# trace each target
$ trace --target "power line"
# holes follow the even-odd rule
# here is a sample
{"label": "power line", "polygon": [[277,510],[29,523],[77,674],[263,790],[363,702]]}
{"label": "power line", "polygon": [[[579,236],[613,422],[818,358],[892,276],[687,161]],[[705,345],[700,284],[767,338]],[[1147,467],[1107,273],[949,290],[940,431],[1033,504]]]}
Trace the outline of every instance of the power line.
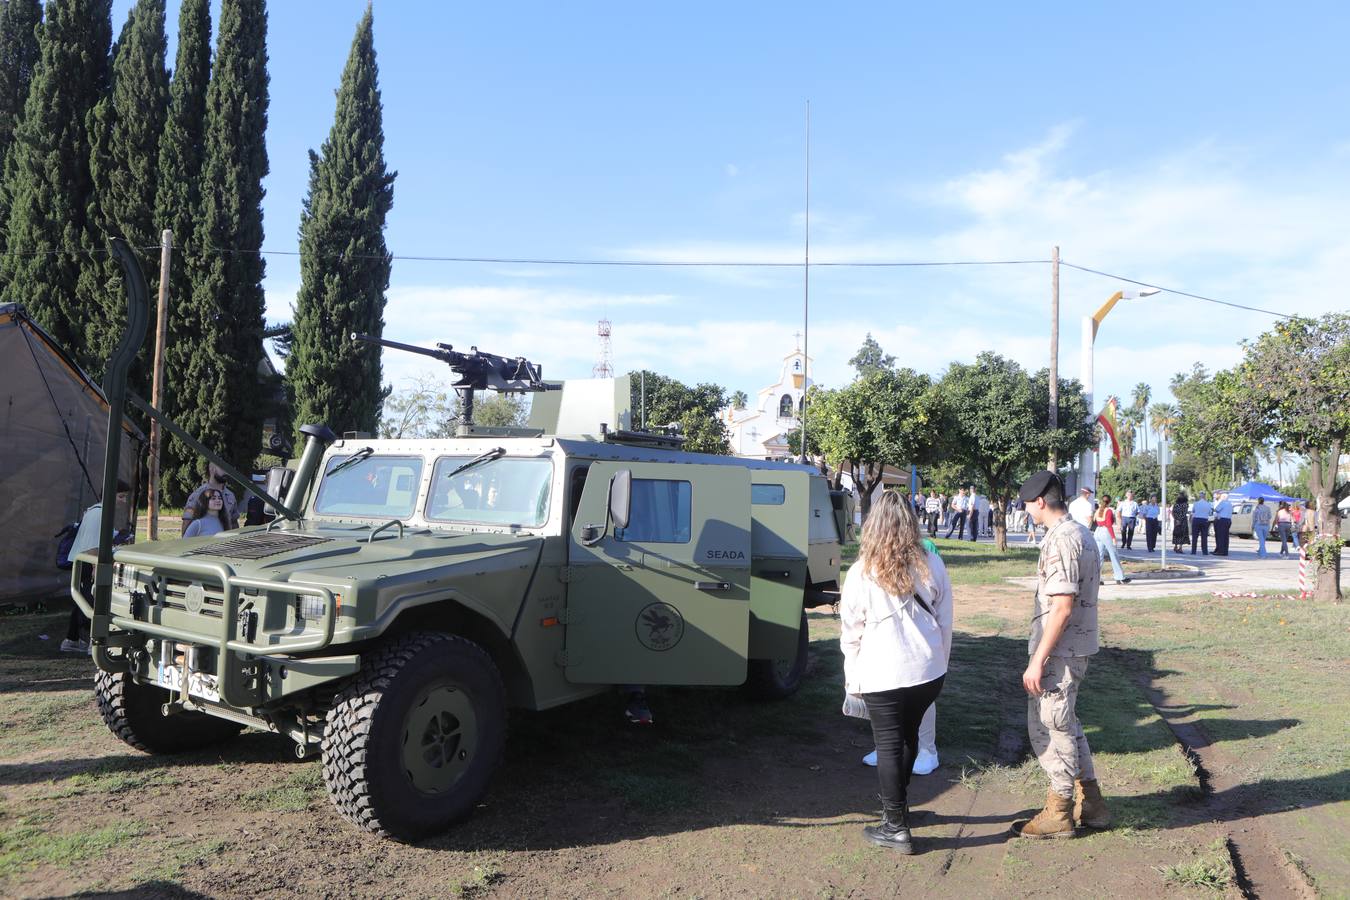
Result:
{"label": "power line", "polygon": [[1086,267],[1061,260],[1060,264],[1077,270],[1172,294],[1189,298],[1288,319],[1297,318],[1292,315],[1196,294]]}

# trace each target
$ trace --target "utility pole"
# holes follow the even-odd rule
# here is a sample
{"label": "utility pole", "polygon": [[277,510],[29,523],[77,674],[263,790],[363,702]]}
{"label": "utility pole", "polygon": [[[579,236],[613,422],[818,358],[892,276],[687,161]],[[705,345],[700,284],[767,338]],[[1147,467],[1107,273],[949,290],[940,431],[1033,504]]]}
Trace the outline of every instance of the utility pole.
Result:
{"label": "utility pole", "polygon": [[809,344],[809,305],[810,189],[810,107],[808,99],[805,114],[805,179],[804,262],[803,266],[804,286],[803,317],[804,323],[803,353],[804,361],[803,394],[800,413],[801,425],[801,463],[807,464],[807,425],[806,410],[810,371]]}
{"label": "utility pole", "polygon": [[[163,409],[164,371],[164,353],[167,331],[167,309],[169,298],[170,263],[172,248],[172,231],[166,228],[162,233],[159,289],[158,294],[155,351],[154,349],[151,405],[158,409]],[[158,540],[160,460],[162,433],[157,419],[152,419],[150,424],[149,449],[148,540]]]}
{"label": "utility pole", "polygon": [[[1051,341],[1050,346],[1049,383],[1049,427],[1052,432],[1058,430],[1058,359],[1059,337],[1059,246],[1053,246],[1052,253]],[[1050,471],[1057,472],[1058,466],[1057,449],[1052,446],[1049,456],[1048,467]]]}

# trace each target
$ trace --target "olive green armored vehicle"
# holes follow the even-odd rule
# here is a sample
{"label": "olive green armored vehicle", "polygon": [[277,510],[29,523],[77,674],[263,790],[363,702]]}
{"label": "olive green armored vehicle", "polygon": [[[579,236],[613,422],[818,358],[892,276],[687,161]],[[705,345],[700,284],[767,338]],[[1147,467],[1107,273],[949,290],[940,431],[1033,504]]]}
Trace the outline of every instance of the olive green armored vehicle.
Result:
{"label": "olive green armored vehicle", "polygon": [[[683,452],[671,437],[628,430],[626,380],[584,382],[555,389],[528,362],[444,349],[470,409],[475,387],[536,390],[530,430],[461,427],[459,437],[437,440],[338,439],[323,426],[305,426],[308,444],[294,471],[275,471],[269,484],[286,495],[262,494],[280,515],[270,524],[205,537],[100,549],[78,557],[72,582],[75,599],[92,617],[97,701],[107,725],[130,746],[160,754],[208,746],[251,726],[288,735],[300,757],[319,752],[332,801],[350,821],[377,834],[408,841],[443,829],[469,812],[486,789],[504,747],[508,706],[539,711],[609,690],[616,684],[743,685],[758,696],[777,699],[796,691],[807,665],[806,609],[836,592],[847,508],[812,468]],[[138,341],[123,339],[130,359]]]}

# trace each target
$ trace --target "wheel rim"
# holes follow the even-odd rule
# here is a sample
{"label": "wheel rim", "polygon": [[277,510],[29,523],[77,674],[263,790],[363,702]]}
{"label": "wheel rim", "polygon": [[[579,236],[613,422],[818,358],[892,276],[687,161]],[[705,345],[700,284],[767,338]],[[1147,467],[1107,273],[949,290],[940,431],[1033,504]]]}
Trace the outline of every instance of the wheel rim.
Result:
{"label": "wheel rim", "polygon": [[425,692],[409,713],[403,735],[403,758],[405,770],[414,787],[425,793],[438,794],[450,790],[472,763],[477,750],[478,736],[477,719],[469,696],[460,688],[453,686],[437,686]]}

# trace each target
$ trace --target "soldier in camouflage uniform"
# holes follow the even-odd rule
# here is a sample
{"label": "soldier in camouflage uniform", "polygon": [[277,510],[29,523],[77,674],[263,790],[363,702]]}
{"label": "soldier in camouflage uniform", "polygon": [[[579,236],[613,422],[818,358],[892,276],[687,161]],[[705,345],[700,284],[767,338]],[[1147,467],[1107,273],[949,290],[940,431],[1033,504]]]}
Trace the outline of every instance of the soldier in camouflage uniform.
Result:
{"label": "soldier in camouflage uniform", "polygon": [[1077,696],[1088,667],[1088,659],[1099,650],[1097,613],[1101,560],[1093,534],[1068,515],[1062,483],[1056,474],[1043,470],[1027,480],[1018,493],[1036,524],[1047,528],[1040,550],[1035,607],[1029,643],[1030,662],[1022,677],[1028,696],[1028,728],[1031,746],[1051,782],[1044,809],[1031,820],[1014,823],[1014,831],[1026,838],[1073,837],[1076,823],[1091,828],[1106,828],[1111,820],[1097,782],[1090,749],[1075,711]]}

